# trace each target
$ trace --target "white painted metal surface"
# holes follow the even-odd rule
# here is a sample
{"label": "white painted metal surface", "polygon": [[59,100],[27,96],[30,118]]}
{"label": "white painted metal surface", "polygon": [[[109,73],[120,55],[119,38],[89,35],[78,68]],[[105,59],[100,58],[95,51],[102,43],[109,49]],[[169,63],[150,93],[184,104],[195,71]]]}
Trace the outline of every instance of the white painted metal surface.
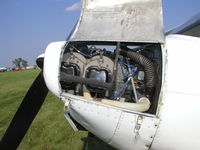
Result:
{"label": "white painted metal surface", "polygon": [[74,96],[70,94],[64,93],[62,95],[63,99],[68,105],[68,110],[71,116],[84,127],[89,131],[107,143],[118,149],[129,150],[147,150],[151,144],[156,131],[159,119],[152,115],[136,112],[125,110],[118,107],[111,106],[97,101],[89,100],[79,96]]}
{"label": "white painted metal surface", "polygon": [[48,88],[53,94],[59,98],[60,96],[61,90],[59,82],[59,79],[60,59],[64,44],[67,43],[64,41],[59,41],[61,42],[56,42],[50,43],[46,49],[45,53],[44,62],[44,67],[43,71],[45,82]]}
{"label": "white painted metal surface", "polygon": [[118,149],[123,150],[148,150],[152,143],[157,127],[159,119],[158,119],[154,117],[146,117],[142,115],[138,115],[133,113],[130,113],[122,111],[118,125],[116,128],[115,133],[112,139],[112,141],[108,144],[110,144]]}
{"label": "white painted metal surface", "polygon": [[164,41],[163,21],[162,14],[162,7],[161,0],[83,0],[83,6],[80,18],[74,31],[69,39],[71,41],[109,41],[132,42],[144,42],[159,43],[163,43]]}
{"label": "white painted metal surface", "polygon": [[200,110],[200,85],[199,87],[200,79],[199,61],[200,51],[200,39],[198,38],[186,36],[176,35],[169,35],[166,39],[166,45],[168,53],[168,62],[166,76],[167,74],[166,87],[167,90],[163,98],[160,116],[160,121],[158,129],[154,140],[151,149],[154,150],[190,150],[188,149],[196,150],[200,150],[200,145],[199,141],[200,137],[200,129],[199,131],[200,123],[200,116],[199,118]]}

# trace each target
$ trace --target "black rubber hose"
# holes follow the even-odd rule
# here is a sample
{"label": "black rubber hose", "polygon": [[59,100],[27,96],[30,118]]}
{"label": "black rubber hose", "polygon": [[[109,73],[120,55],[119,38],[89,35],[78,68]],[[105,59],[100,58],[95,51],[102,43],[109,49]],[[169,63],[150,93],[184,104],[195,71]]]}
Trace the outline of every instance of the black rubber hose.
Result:
{"label": "black rubber hose", "polygon": [[106,89],[111,90],[114,88],[114,84],[112,83],[107,83],[94,79],[89,78],[85,78],[78,76],[69,75],[65,73],[62,72],[60,77],[60,81],[63,82],[67,82],[67,83],[71,82],[84,84],[88,85],[92,85],[94,86],[106,88]]}
{"label": "black rubber hose", "polygon": [[120,54],[126,57],[128,57],[138,64],[142,66],[144,68],[145,78],[145,86],[147,91],[145,92],[151,92],[154,87],[155,78],[154,71],[154,66],[152,62],[147,58],[139,53],[131,51],[126,51],[122,50],[121,49]]}

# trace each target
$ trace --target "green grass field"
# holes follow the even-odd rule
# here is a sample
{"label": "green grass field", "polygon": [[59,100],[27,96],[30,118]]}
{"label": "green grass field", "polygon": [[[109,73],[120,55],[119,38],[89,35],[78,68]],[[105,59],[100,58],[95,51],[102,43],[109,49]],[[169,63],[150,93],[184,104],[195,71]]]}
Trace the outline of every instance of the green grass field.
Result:
{"label": "green grass field", "polygon": [[[64,117],[63,112],[63,103],[57,99],[51,94],[49,93],[43,105],[24,138],[22,142],[17,149],[22,150],[81,150],[111,150],[112,148],[98,139],[96,138],[87,137],[88,132],[84,131],[78,132],[74,132]],[[2,137],[9,123],[16,111],[28,89],[39,72],[39,70],[27,70],[23,71],[11,72],[0,73],[0,137]]]}

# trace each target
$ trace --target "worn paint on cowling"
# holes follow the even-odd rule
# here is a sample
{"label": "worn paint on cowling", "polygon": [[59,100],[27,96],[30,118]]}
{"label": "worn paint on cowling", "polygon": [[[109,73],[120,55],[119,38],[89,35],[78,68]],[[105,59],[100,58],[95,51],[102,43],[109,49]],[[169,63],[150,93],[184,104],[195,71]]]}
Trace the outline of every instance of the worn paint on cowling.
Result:
{"label": "worn paint on cowling", "polygon": [[162,7],[161,0],[83,0],[83,6],[80,18],[73,32],[69,38],[70,41],[109,41],[132,42],[138,42],[159,43],[163,43],[164,41],[163,23],[162,12]]}

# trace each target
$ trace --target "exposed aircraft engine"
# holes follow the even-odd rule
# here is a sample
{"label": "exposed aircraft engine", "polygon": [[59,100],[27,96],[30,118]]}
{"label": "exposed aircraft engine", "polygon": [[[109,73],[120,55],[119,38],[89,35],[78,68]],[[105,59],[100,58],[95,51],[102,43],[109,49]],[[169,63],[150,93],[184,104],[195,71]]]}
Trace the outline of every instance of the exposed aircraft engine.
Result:
{"label": "exposed aircraft engine", "polygon": [[[60,75],[60,81],[63,91],[74,95],[83,96],[90,99],[106,99],[106,103],[111,101],[115,101],[133,103],[138,103],[142,97],[148,99],[153,103],[155,103],[153,99],[157,96],[158,90],[154,90],[159,88],[155,86],[155,82],[156,78],[160,77],[160,67],[161,61],[160,52],[159,48],[144,48],[141,46],[132,46],[130,49],[127,45],[113,46],[92,45],[87,43],[79,43],[73,42],[66,45],[61,63]],[[158,104],[154,104],[155,107]]]}

